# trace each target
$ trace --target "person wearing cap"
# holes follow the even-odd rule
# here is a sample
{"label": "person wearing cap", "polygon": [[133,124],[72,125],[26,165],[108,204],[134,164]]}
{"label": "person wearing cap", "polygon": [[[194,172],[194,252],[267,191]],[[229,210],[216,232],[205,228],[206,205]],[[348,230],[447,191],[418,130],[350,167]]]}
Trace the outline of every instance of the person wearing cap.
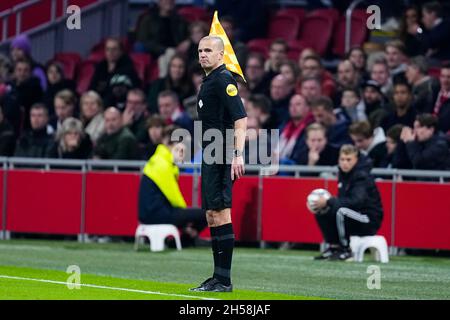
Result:
{"label": "person wearing cap", "polygon": [[377,82],[373,80],[368,80],[362,85],[363,94],[362,94],[365,105],[365,111],[369,121],[373,127],[378,127],[381,121],[388,111],[386,109],[387,101],[381,90],[381,86]]}
{"label": "person wearing cap", "polygon": [[132,81],[127,75],[123,74],[116,74],[110,80],[106,95],[104,99],[105,105],[114,106],[122,112],[125,110],[126,105],[126,101],[128,93],[133,87]]}
{"label": "person wearing cap", "polygon": [[45,69],[35,61],[33,59],[31,55],[31,42],[27,35],[21,34],[16,37],[11,43],[10,48],[10,54],[12,62],[15,64],[17,61],[25,59],[30,61],[32,71],[32,75],[39,79],[42,90],[45,91],[47,88],[47,80],[46,76]]}

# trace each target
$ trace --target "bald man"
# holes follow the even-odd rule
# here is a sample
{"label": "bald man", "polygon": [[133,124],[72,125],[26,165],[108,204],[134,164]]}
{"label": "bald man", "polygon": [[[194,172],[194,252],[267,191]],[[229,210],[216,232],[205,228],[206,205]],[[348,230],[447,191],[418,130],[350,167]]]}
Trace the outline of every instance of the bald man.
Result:
{"label": "bald man", "polygon": [[[201,174],[202,207],[206,212],[207,223],[210,228],[214,261],[214,272],[212,277],[203,282],[200,286],[190,289],[194,291],[232,292],[231,277],[231,268],[234,243],[234,235],[231,218],[232,192],[232,183],[244,175],[244,167],[243,152],[245,141],[247,115],[238,92],[237,83],[232,74],[226,68],[223,62],[224,54],[224,44],[220,37],[206,36],[200,41],[198,51],[200,64],[207,75],[203,80],[198,97],[197,108],[199,119],[202,123],[202,149],[203,147]],[[226,139],[226,130],[233,132],[232,139]],[[206,139],[207,135],[213,135],[214,139]],[[219,140],[220,146],[216,148]]]}

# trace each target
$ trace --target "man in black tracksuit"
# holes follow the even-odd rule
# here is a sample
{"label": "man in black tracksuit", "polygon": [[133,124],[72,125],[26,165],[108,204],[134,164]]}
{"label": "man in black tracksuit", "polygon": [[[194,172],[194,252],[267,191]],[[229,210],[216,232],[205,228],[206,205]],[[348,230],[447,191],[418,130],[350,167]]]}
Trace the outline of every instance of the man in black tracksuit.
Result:
{"label": "man in black tracksuit", "polygon": [[371,166],[372,168],[371,160],[359,153],[355,146],[349,145],[345,145],[340,148],[339,163],[338,192],[338,196],[329,199],[321,198],[316,202],[316,208],[320,209],[316,215],[316,219],[326,241],[329,245],[328,249],[315,259],[344,260],[349,260],[353,257],[349,245],[349,239],[351,235],[364,236],[375,235],[380,228],[383,216],[383,212],[380,194],[373,179],[370,174]]}

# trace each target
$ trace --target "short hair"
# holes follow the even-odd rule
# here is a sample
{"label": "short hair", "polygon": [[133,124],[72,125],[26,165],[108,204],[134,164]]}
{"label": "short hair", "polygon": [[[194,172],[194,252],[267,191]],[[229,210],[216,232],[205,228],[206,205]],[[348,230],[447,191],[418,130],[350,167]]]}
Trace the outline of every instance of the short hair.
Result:
{"label": "short hair", "polygon": [[401,132],[404,126],[401,124],[398,124],[394,125],[387,130],[386,135],[388,137],[395,141],[395,143],[399,143],[400,141]]}
{"label": "short hair", "polygon": [[14,64],[14,69],[18,64],[23,63],[27,64],[30,68],[31,69],[32,64],[30,60],[26,58],[21,58],[17,60]]}
{"label": "short hair", "polygon": [[276,38],[278,39],[273,40],[270,45],[270,48],[271,50],[273,46],[277,44],[285,46],[284,47],[286,52],[287,52],[289,48],[287,43],[284,39],[280,38]]}
{"label": "short hair", "polygon": [[300,71],[298,66],[294,61],[290,60],[285,60],[287,61],[282,62],[280,66],[281,69],[281,66],[286,65],[291,69],[294,75],[295,79],[297,79],[300,74]]}
{"label": "short hair", "polygon": [[163,90],[165,91],[160,92],[158,96],[158,101],[160,98],[167,97],[171,97],[174,102],[179,103],[179,98],[177,94],[174,91],[170,90]]}
{"label": "short hair", "polygon": [[431,12],[435,13],[437,17],[442,17],[442,8],[441,4],[437,1],[432,1],[434,2],[429,2],[424,4],[422,8],[424,11]]}
{"label": "short hair", "polygon": [[181,142],[181,138],[180,136],[180,140],[171,140],[172,134],[173,134],[175,130],[179,129],[179,127],[175,125],[169,125],[165,127],[164,128],[162,134],[162,139],[163,141],[167,140],[169,145],[175,144]]}
{"label": "short hair", "polygon": [[54,66],[57,70],[57,71],[63,79],[65,77],[63,65],[62,66],[61,62],[55,60],[51,60],[53,61],[48,62],[46,66],[46,71],[47,73],[50,68],[50,67]]}
{"label": "short hair", "polygon": [[334,109],[332,100],[328,97],[326,96],[322,96],[312,100],[310,104],[311,109],[316,109],[320,107],[323,107],[325,111],[330,112],[328,113],[333,113]]}
{"label": "short hair", "polygon": [[261,53],[257,52],[252,52],[248,55],[247,60],[247,64],[250,59],[257,59],[261,66],[264,66],[265,60],[264,56]]}
{"label": "short hair", "polygon": [[387,62],[385,58],[380,58],[376,59],[373,63],[371,67],[371,71],[375,65],[382,65],[387,69],[385,70],[389,71],[389,67]]}
{"label": "short hair", "polygon": [[367,139],[373,136],[373,129],[368,121],[359,121],[351,124],[348,131],[350,135],[356,135],[361,136]]}
{"label": "short hair", "polygon": [[80,100],[81,106],[86,98],[90,98],[94,99],[97,104],[98,104],[100,109],[102,110],[104,106],[103,103],[103,101],[101,97],[97,92],[93,90],[90,90],[86,92],[81,96]]}
{"label": "short hair", "polygon": [[341,146],[339,153],[341,156],[341,154],[348,155],[355,154],[353,155],[359,156],[359,151],[356,146],[349,144],[345,144]]}
{"label": "short hair", "polygon": [[407,55],[407,51],[406,46],[404,42],[398,39],[393,40],[389,41],[388,41],[385,46],[385,49],[389,48],[387,47],[392,47],[400,51],[402,54]]}
{"label": "short hair", "polygon": [[158,114],[155,114],[153,115],[147,119],[146,124],[146,128],[147,130],[153,127],[160,127],[164,128],[166,125],[166,124],[163,118]]}
{"label": "short hair", "polygon": [[119,47],[122,53],[123,52],[125,51],[125,47],[124,44],[120,38],[111,36],[107,38],[106,39],[104,43],[106,48],[106,44],[108,41],[112,41],[118,43]]}
{"label": "short hair", "polygon": [[309,55],[304,58],[304,62],[306,62],[308,60],[312,60],[316,61],[319,65],[321,67],[323,67],[321,59],[318,55]]}
{"label": "short hair", "polygon": [[428,64],[424,56],[416,56],[410,60],[409,65],[413,66],[418,69],[420,73],[426,75],[428,72]]}
{"label": "short hair", "polygon": [[313,131],[321,131],[323,132],[325,137],[326,137],[327,130],[326,127],[319,123],[316,122],[311,124],[306,128],[306,137],[308,137],[310,132]]}
{"label": "short hair", "polygon": [[321,80],[317,77],[311,76],[307,76],[309,77],[302,77],[300,83],[302,85],[304,84],[302,83],[309,81],[313,81],[317,83],[321,88],[322,85]]}
{"label": "short hair", "polygon": [[40,109],[42,110],[46,113],[47,117],[49,113],[48,110],[47,106],[44,103],[38,102],[39,103],[35,103],[31,106],[30,111],[33,110],[38,110]]}
{"label": "short hair", "polygon": [[248,102],[251,102],[255,107],[256,108],[260,109],[263,113],[270,114],[272,108],[270,99],[265,96],[266,95],[260,94],[254,94],[249,97]]}
{"label": "short hair", "polygon": [[408,83],[405,81],[399,81],[394,83],[393,87],[395,90],[395,87],[399,86],[403,86],[407,88],[410,93],[412,92],[412,86]]}
{"label": "short hair", "polygon": [[424,126],[428,128],[434,128],[435,132],[437,129],[438,121],[437,117],[432,114],[428,113],[424,113],[416,116],[416,121],[418,121],[419,125],[423,127]]}
{"label": "short hair", "polygon": [[58,139],[62,138],[64,135],[70,132],[75,131],[81,135],[82,136],[84,136],[84,132],[83,125],[81,121],[73,117],[69,117],[64,120],[61,125],[61,128],[58,133]]}
{"label": "short hair", "polygon": [[353,46],[347,53],[345,56],[345,60],[349,60],[351,55],[354,51],[360,51],[363,55],[365,61],[367,61],[367,54],[364,50],[364,49],[359,46]]}
{"label": "short hair", "polygon": [[76,97],[74,93],[70,90],[69,89],[65,89],[60,91],[55,95],[55,99],[57,98],[62,100],[64,103],[65,104],[70,104],[75,106],[76,102]]}
{"label": "short hair", "polygon": [[361,93],[359,88],[355,87],[347,87],[343,88],[342,92],[344,92],[349,91],[354,93],[358,98],[359,99],[361,99]]}
{"label": "short hair", "polygon": [[140,96],[140,97],[145,104],[146,102],[146,94],[144,93],[142,89],[138,88],[134,88],[134,89],[129,90],[127,94],[128,95],[133,94],[139,96]]}
{"label": "short hair", "polygon": [[354,71],[357,71],[357,68],[353,62],[348,59],[347,59],[340,61],[338,64],[338,69],[339,67],[339,66],[344,64],[345,63],[349,63]]}
{"label": "short hair", "polygon": [[450,62],[446,62],[442,64],[441,69],[441,70],[444,69],[450,69]]}

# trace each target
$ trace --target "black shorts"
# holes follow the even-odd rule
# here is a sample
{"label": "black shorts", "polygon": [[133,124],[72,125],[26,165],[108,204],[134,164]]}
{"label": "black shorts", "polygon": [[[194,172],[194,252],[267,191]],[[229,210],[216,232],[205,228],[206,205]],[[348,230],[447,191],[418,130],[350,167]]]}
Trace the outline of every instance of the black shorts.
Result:
{"label": "black shorts", "polygon": [[233,182],[231,179],[231,164],[208,164],[202,163],[201,172],[201,183],[202,205],[202,209],[209,210],[219,211],[227,208],[231,208],[232,204],[232,188]]}

